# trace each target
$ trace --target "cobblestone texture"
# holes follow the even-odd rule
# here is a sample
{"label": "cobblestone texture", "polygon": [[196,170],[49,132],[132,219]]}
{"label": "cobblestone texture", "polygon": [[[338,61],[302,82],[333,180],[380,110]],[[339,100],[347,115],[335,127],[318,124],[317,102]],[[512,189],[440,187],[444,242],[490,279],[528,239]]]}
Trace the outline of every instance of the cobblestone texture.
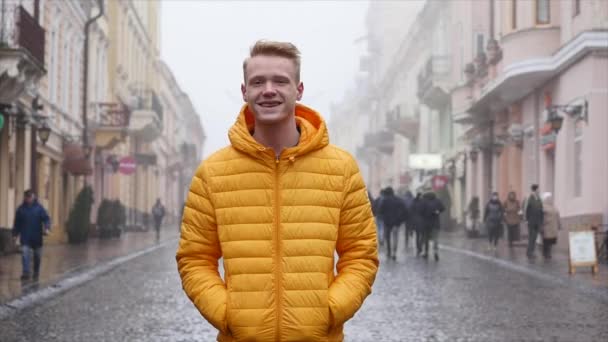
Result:
{"label": "cobblestone texture", "polygon": [[[606,341],[608,334],[608,303],[575,289],[506,269],[492,263],[453,252],[442,251],[441,260],[437,262],[400,254],[397,262],[383,260],[373,291],[360,312],[345,326],[346,341],[368,342],[376,341]],[[32,309],[21,312],[0,323],[0,341],[215,341],[215,329],[205,322],[181,290],[174,257],[175,246],[171,245],[126,263],[109,273]]]}

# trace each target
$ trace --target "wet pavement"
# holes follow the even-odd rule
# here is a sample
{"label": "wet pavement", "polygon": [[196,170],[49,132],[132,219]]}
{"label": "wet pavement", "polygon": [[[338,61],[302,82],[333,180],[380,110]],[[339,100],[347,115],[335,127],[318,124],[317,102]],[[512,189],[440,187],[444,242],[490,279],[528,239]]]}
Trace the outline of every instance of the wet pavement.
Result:
{"label": "wet pavement", "polygon": [[[441,251],[439,262],[414,257],[411,250],[402,250],[396,261],[382,259],[379,273],[371,295],[359,313],[345,327],[346,341],[370,342],[379,341],[605,341],[608,334],[608,301],[601,293],[608,290],[597,286],[593,293],[557,280],[558,276],[551,273],[541,273],[550,276],[536,276],[538,263],[529,267],[509,262],[504,264],[479,257],[470,250],[461,250],[453,246],[460,241],[457,237],[446,235],[441,242],[447,247]],[[171,244],[125,263],[108,273],[80,287],[73,289],[34,308],[22,311],[0,322],[0,341],[14,341],[214,341],[216,333],[202,318],[181,290],[174,257],[176,244]],[[520,266],[531,272],[524,272],[508,265]]]}
{"label": "wet pavement", "polygon": [[[112,259],[129,254],[156,244],[155,232],[151,230],[147,232],[126,232],[118,239],[104,239],[92,238],[85,244],[74,245],[64,244],[45,245],[43,248],[39,280],[35,282],[31,280],[21,281],[20,277],[22,272],[21,253],[0,256],[0,303],[4,303],[48,285],[52,284],[65,277],[106,262]],[[178,237],[178,229],[174,226],[166,226],[161,230],[160,241],[168,239],[174,239]]]}

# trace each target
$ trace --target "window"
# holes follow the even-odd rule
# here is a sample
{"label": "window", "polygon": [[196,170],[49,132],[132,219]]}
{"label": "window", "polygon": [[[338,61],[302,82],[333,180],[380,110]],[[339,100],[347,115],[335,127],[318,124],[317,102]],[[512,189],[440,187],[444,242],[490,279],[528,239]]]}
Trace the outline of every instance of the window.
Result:
{"label": "window", "polygon": [[63,61],[59,64],[63,67],[61,72],[62,76],[61,86],[62,88],[60,92],[61,96],[61,108],[64,112],[68,112],[69,109],[68,104],[69,89],[68,87],[70,83],[70,62],[70,57],[71,57],[69,44],[70,38],[69,33],[64,36],[62,57]]}
{"label": "window", "polygon": [[536,0],[536,23],[539,24],[549,24],[550,22],[550,0]]}
{"label": "window", "polygon": [[574,192],[574,196],[579,198],[582,194],[582,166],[583,160],[582,156],[583,152],[582,146],[583,138],[582,130],[583,126],[583,121],[579,120],[575,123],[574,144]]}
{"label": "window", "polygon": [[517,30],[517,0],[511,0],[511,29],[515,30],[516,28]]}
{"label": "window", "polygon": [[57,29],[56,27],[50,32],[50,37],[51,49],[49,58],[48,67],[49,72],[47,78],[48,76],[48,81],[49,101],[54,104],[56,100],[57,76],[58,76],[57,69],[58,38],[57,37]]}
{"label": "window", "polygon": [[581,1],[579,0],[573,0],[573,17],[579,15],[581,11]]}
{"label": "window", "polygon": [[474,56],[476,56],[480,54],[485,53],[484,42],[484,34],[482,33],[476,33],[475,36],[475,47]]}

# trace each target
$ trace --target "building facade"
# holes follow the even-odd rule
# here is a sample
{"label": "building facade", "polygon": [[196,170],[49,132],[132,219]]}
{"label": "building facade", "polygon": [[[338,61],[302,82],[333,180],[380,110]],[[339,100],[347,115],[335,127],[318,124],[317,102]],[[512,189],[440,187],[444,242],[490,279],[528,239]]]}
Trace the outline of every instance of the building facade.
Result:
{"label": "building facade", "polygon": [[[179,87],[169,69],[160,59],[159,3],[151,1],[109,0],[61,1],[41,0],[1,0],[0,72],[0,226],[2,235],[11,228],[15,209],[21,203],[23,191],[33,188],[52,217],[53,229],[48,241],[59,243],[68,240],[64,227],[75,197],[85,184],[92,186],[95,198],[90,222],[95,223],[97,207],[103,199],[119,199],[127,208],[129,226],[145,226],[149,220],[148,213],[156,198],[161,198],[173,218],[179,215],[187,185],[166,170],[186,170],[182,178],[187,179],[202,155],[204,132],[198,115],[188,97]],[[174,164],[173,156],[180,155],[184,142],[175,137],[187,139],[186,143],[195,145],[186,166]],[[180,129],[185,134],[175,135]],[[135,160],[131,164],[125,158]]]}

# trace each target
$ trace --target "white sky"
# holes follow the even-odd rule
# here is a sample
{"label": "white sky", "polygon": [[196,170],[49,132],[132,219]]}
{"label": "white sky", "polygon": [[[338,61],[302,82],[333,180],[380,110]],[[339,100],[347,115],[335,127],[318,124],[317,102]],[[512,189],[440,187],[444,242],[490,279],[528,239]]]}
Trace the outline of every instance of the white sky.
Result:
{"label": "white sky", "polygon": [[203,152],[205,156],[228,144],[227,131],[234,121],[243,102],[240,91],[242,80],[242,61],[247,55],[250,47],[257,39],[268,39],[293,42],[302,52],[302,66],[301,77],[305,87],[302,103],[310,106],[321,112],[328,122],[330,103],[339,102],[346,90],[353,87],[359,64],[359,58],[365,51],[365,43],[355,43],[356,39],[365,35],[365,17],[368,1],[211,1],[199,0],[181,1],[171,0],[162,2],[161,21],[161,56],[172,70],[182,89],[188,93],[201,117],[208,138]]}

